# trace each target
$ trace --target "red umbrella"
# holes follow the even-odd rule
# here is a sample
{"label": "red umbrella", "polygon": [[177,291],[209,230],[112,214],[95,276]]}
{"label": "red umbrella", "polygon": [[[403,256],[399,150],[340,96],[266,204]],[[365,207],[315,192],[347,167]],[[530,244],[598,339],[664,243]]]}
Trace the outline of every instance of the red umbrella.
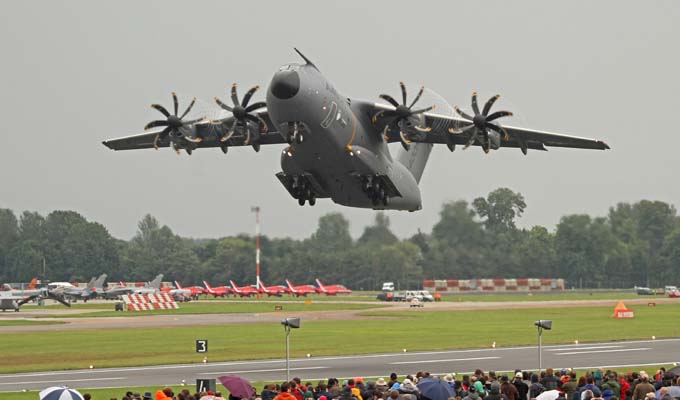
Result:
{"label": "red umbrella", "polygon": [[227,390],[228,390],[232,396],[244,399],[248,399],[256,393],[250,382],[247,380],[238,376],[232,375],[229,375],[218,377],[218,379]]}

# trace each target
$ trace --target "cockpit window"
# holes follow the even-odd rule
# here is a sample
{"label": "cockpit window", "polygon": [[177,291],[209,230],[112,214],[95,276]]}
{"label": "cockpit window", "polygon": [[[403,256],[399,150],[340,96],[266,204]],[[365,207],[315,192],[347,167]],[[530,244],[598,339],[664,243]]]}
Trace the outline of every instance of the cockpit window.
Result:
{"label": "cockpit window", "polygon": [[338,107],[336,103],[335,102],[331,102],[330,106],[327,107],[328,111],[327,115],[321,123],[321,127],[325,129],[328,128],[333,121],[337,114]]}

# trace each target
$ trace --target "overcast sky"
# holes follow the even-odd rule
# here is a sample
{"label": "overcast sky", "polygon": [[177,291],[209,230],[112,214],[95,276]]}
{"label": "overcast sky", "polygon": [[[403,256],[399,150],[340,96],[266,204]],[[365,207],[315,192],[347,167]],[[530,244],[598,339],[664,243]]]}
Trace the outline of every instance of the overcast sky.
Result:
{"label": "overcast sky", "polygon": [[141,132],[145,123],[160,116],[148,104],[171,104],[170,91],[210,101],[237,81],[242,89],[258,83],[265,88],[279,65],[300,60],[291,47],[300,47],[344,96],[374,100],[383,92],[398,94],[398,81],[427,85],[453,104],[469,106],[471,91],[478,90],[483,100],[496,93],[503,94],[498,107],[516,112],[510,124],[601,139],[612,145],[611,152],[559,149],[522,155],[518,149],[506,149],[487,155],[477,148],[450,153],[444,145],[434,150],[421,183],[424,210],[414,213],[388,212],[395,232],[405,238],[420,229],[429,233],[443,202],[458,199],[470,200],[503,186],[522,193],[529,204],[520,226],[544,225],[552,228],[563,215],[574,213],[604,214],[616,202],[655,198],[680,207],[678,101],[680,90],[680,4],[675,1],[535,1],[338,1],[257,1],[127,1],[105,2],[82,1],[2,2],[0,6],[0,114],[2,118],[0,158],[0,207],[43,212],[69,208],[105,225],[114,236],[128,240],[135,232],[137,221],[148,212],[183,236],[214,237],[254,231],[251,204],[263,207],[263,232],[272,236],[306,237],[315,229],[319,215],[338,210],[349,218],[355,238],[373,218],[374,211],[345,208],[321,199],[316,206],[300,208],[274,176],[279,170],[280,146],[267,146],[257,155],[251,148],[233,149],[225,156],[216,148],[176,156],[172,150],[113,152],[99,143],[105,139]]}

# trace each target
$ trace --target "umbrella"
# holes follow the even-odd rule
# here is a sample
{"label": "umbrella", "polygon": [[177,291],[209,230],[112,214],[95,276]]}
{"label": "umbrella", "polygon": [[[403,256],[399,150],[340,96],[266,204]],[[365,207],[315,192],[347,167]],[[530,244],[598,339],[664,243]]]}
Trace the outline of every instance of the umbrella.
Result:
{"label": "umbrella", "polygon": [[56,387],[50,387],[43,390],[39,393],[40,400],[84,400],[83,396],[77,391],[64,386],[58,386]]}
{"label": "umbrella", "polygon": [[675,375],[676,376],[680,376],[680,366],[676,366],[673,368],[668,370],[667,373],[671,373]]}
{"label": "umbrella", "polygon": [[417,386],[420,391],[422,396],[426,397],[431,400],[447,400],[451,397],[455,397],[454,392],[449,383],[439,378],[425,378],[418,382]]}
{"label": "umbrella", "polygon": [[557,390],[550,390],[540,393],[536,398],[536,400],[553,400],[557,399],[560,395],[560,392]]}
{"label": "umbrella", "polygon": [[[674,398],[680,398],[680,386],[671,386],[667,387],[670,396]],[[656,398],[659,399],[661,398],[660,391],[659,389],[657,392],[656,390]]]}
{"label": "umbrella", "polygon": [[232,396],[244,399],[250,398],[255,392],[250,382],[243,378],[233,375],[223,376],[217,378],[227,390],[228,390]]}

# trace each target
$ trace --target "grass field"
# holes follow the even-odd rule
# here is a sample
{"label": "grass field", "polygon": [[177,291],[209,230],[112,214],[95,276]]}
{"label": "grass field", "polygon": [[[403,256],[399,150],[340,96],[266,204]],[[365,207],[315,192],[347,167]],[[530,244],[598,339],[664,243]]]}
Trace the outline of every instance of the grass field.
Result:
{"label": "grass field", "polygon": [[317,302],[313,301],[309,304],[302,302],[236,302],[191,302],[179,304],[179,309],[171,310],[152,310],[141,312],[119,312],[113,311],[114,303],[84,304],[73,304],[73,309],[90,311],[77,314],[47,314],[37,317],[62,318],[87,317],[124,317],[161,314],[165,315],[188,314],[247,313],[255,313],[274,312],[277,305],[282,307],[281,312],[310,311],[358,310],[381,307],[380,303],[373,304]]}
{"label": "grass field", "polygon": [[66,322],[52,321],[44,321],[28,320],[22,319],[20,320],[0,320],[0,326],[12,326],[35,325],[49,325],[62,324]]}
{"label": "grass field", "polygon": [[441,296],[443,301],[462,302],[496,302],[519,301],[552,301],[565,300],[569,301],[576,300],[619,300],[636,299],[640,298],[647,299],[663,298],[666,296],[640,296],[632,292],[602,292],[564,291],[566,292],[544,293],[504,293],[492,294],[488,293],[468,294],[449,294]]}
{"label": "grass field", "polygon": [[[122,387],[120,388],[88,389],[89,388],[75,388],[83,394],[87,393],[91,394],[93,399],[98,400],[104,400],[114,398],[120,399],[128,391],[143,394],[147,392],[153,393],[155,399],[155,393],[161,387]],[[28,391],[26,392],[2,392],[2,400],[34,400],[38,398],[38,391]],[[651,371],[655,371],[662,367],[668,369],[673,366],[667,365],[659,365],[657,366],[644,366],[620,368],[614,368],[613,370],[623,373],[642,370]],[[184,388],[188,389],[193,394],[196,387],[190,384],[186,386],[171,386],[175,394],[179,393]],[[258,392],[261,390],[265,382],[251,382]],[[216,391],[222,391],[225,398],[228,392],[218,383]],[[583,375],[586,371],[580,370],[576,370],[578,376]],[[460,373],[465,372],[473,372],[471,371],[460,371]],[[337,377],[341,379],[350,377]],[[384,378],[389,377],[385,374]],[[405,377],[399,377],[400,380]]]}
{"label": "grass field", "polygon": [[[635,320],[613,320],[611,307],[550,308],[526,310],[493,310],[442,312],[415,310],[398,312],[385,310],[366,313],[371,319],[347,321],[303,321],[302,328],[292,334],[292,356],[297,357],[310,353],[316,356],[327,355],[392,352],[406,348],[410,350],[432,350],[462,348],[487,347],[494,341],[500,346],[533,345],[535,341],[534,320],[541,318],[554,320],[554,329],[544,335],[544,343],[565,343],[577,340],[582,342],[644,338],[680,337],[680,327],[676,319],[680,313],[680,303],[652,307],[637,307]],[[25,332],[20,335],[8,333],[0,334],[0,352],[3,356],[2,373],[41,370],[86,368],[91,364],[100,367],[200,362],[203,358],[194,352],[196,339],[209,339],[211,348],[210,361],[258,359],[283,357],[283,330],[279,324],[233,324],[199,327],[179,327],[161,329],[132,329],[34,332]],[[41,356],[39,361],[24,354],[27,347]]]}

